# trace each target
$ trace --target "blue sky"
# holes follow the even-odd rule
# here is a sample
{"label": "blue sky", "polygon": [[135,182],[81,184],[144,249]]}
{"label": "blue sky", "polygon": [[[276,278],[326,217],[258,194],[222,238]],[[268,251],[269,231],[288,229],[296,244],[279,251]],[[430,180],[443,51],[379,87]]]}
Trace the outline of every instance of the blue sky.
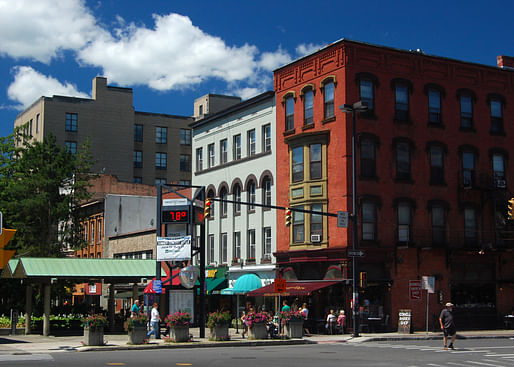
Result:
{"label": "blue sky", "polygon": [[272,88],[272,70],[339,39],[344,38],[403,49],[422,49],[424,53],[494,66],[498,55],[514,55],[514,1],[503,0],[491,2],[473,0],[389,1],[370,0],[366,2],[340,0],[252,1],[219,0],[215,1],[130,0],[0,0],[0,136],[11,134],[16,114],[41,96],[64,95],[90,97],[91,81],[96,75],[107,76],[109,84],[134,88],[134,109],[141,111],[191,116],[195,98],[207,93],[239,95],[245,99]]}

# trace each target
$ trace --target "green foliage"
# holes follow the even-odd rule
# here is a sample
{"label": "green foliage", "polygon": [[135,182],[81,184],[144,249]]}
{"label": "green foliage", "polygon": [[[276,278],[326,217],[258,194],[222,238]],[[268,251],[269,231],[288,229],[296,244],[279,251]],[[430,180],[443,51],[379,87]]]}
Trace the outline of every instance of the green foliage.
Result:
{"label": "green foliage", "polygon": [[90,198],[91,194],[87,191],[91,177],[89,171],[93,163],[86,143],[75,155],[56,143],[56,137],[50,136],[39,142],[30,140],[28,136],[23,134],[22,129],[16,129],[14,133],[7,137],[0,138],[0,208],[4,216],[4,227],[18,230],[9,247],[17,250],[16,256],[51,257],[62,257],[62,250],[68,246],[79,248],[83,243],[80,224],[85,214],[80,210],[80,204]]}
{"label": "green foliage", "polygon": [[148,322],[148,316],[144,313],[139,313],[137,316],[129,318],[126,323],[126,328],[128,331],[133,330],[135,326],[136,327],[146,326]]}
{"label": "green foliage", "polygon": [[208,328],[213,328],[216,326],[229,325],[232,319],[231,315],[229,311],[222,312],[218,311],[210,313],[209,314],[207,324]]}
{"label": "green foliage", "polygon": [[95,314],[87,317],[83,320],[83,326],[91,329],[95,329],[102,328],[108,324],[106,317],[100,314]]}

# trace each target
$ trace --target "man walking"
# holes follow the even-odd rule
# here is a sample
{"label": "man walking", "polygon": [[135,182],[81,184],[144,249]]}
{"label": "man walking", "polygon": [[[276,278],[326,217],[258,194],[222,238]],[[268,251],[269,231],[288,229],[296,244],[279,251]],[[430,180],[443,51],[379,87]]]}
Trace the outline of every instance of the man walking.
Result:
{"label": "man walking", "polygon": [[[446,308],[442,310],[439,320],[440,322],[440,326],[443,331],[444,350],[448,350],[448,347],[453,350],[455,349],[453,344],[456,338],[456,330],[453,318],[452,311],[454,305],[450,302],[445,304]],[[452,337],[449,345],[447,345],[448,337]]]}

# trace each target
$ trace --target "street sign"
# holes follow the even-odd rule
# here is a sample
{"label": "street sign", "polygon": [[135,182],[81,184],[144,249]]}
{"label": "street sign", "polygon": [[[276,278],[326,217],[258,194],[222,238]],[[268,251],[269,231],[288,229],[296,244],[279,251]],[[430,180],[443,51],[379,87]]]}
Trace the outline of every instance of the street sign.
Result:
{"label": "street sign", "polygon": [[421,280],[409,280],[409,290],[410,300],[421,300],[421,293],[422,287]]}
{"label": "street sign", "polygon": [[337,214],[337,227],[344,228],[348,228],[348,212],[346,211],[338,211]]}
{"label": "street sign", "polygon": [[363,257],[365,256],[365,252],[362,250],[348,250],[348,256],[351,257]]}
{"label": "street sign", "polygon": [[426,291],[429,293],[435,293],[435,277],[431,276],[422,276],[422,289],[428,290]]}
{"label": "street sign", "polygon": [[283,293],[286,291],[286,287],[287,283],[286,284],[286,279],[281,278],[277,278],[274,282],[274,289],[275,293]]}
{"label": "street sign", "polygon": [[181,198],[177,199],[163,199],[162,202],[162,206],[185,206],[189,205],[188,200],[185,198]]}
{"label": "street sign", "polygon": [[158,280],[156,279],[152,281],[152,285],[154,292],[159,294],[162,293],[162,280]]}

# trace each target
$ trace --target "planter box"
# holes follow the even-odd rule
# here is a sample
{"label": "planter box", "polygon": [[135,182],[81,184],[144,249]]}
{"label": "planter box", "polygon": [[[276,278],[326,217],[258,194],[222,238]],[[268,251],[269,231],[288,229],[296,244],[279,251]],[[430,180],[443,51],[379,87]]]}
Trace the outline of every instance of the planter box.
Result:
{"label": "planter box", "polygon": [[99,346],[104,345],[104,331],[103,327],[101,328],[96,328],[92,329],[90,328],[84,327],[84,344],[90,346]]}
{"label": "planter box", "polygon": [[185,326],[187,327],[171,327],[170,330],[170,335],[174,340],[176,342],[187,342],[189,339],[189,327]]}
{"label": "planter box", "polygon": [[286,325],[286,335],[291,338],[302,338],[303,336],[303,321],[288,321]]}
{"label": "planter box", "polygon": [[229,333],[229,325],[227,324],[225,325],[215,326],[214,328],[210,328],[210,335],[209,340],[222,341],[230,340]]}
{"label": "planter box", "polygon": [[248,339],[267,339],[267,329],[265,323],[256,323],[258,324],[254,324],[249,328],[248,335]]}
{"label": "planter box", "polygon": [[144,344],[146,339],[147,339],[147,330],[145,326],[138,326],[133,328],[133,329],[128,331],[128,343],[131,344]]}

